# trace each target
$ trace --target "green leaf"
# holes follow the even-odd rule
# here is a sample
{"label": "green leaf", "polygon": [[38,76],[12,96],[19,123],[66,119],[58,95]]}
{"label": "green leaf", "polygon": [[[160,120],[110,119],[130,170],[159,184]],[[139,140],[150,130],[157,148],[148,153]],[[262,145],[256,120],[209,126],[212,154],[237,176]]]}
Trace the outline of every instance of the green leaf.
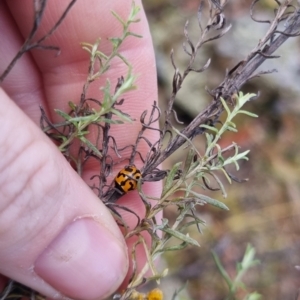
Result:
{"label": "green leaf", "polygon": [[[133,75],[131,75],[131,70],[132,68],[130,64],[126,58],[122,55],[119,53],[117,53],[116,56],[118,56],[128,67],[129,65],[129,70],[125,81],[129,79],[127,78]],[[124,81],[123,85],[125,83]]]}
{"label": "green leaf", "polygon": [[144,248],[144,252],[146,255],[147,261],[152,273],[154,276],[158,275],[158,273],[155,266],[153,261],[151,257],[151,253],[150,253],[147,245],[144,239],[144,238],[141,239],[142,243],[142,244]]}
{"label": "green leaf", "polygon": [[99,118],[99,121],[97,122],[103,122],[111,124],[124,124],[124,122],[120,120],[115,120],[104,118]]}
{"label": "green leaf", "polygon": [[134,17],[139,13],[140,9],[140,7],[134,4],[136,3],[133,1],[132,0],[132,4],[130,14],[128,18],[128,20],[130,20],[132,22],[137,22],[137,20],[134,20]]}
{"label": "green leaf", "polygon": [[243,95],[243,94],[241,91],[239,94],[238,101],[239,107],[242,107],[243,105],[254,97],[257,95],[253,93],[250,94],[250,93]]}
{"label": "green leaf", "polygon": [[193,225],[206,225],[206,222],[200,219],[193,215],[187,215],[190,217],[194,219],[194,221],[191,221],[186,223],[181,227],[180,228],[181,232],[182,231]]}
{"label": "green leaf", "polygon": [[112,11],[111,12],[116,19],[117,19],[125,28],[126,24],[123,20],[116,12]]}
{"label": "green leaf", "polygon": [[175,251],[181,250],[185,248],[189,245],[187,242],[183,242],[179,245],[176,245],[168,247],[162,248],[164,249],[159,249],[159,250],[155,252],[159,253],[160,252]]}
{"label": "green leaf", "polygon": [[169,172],[164,184],[162,193],[162,197],[166,196],[165,195],[170,189],[174,184],[174,178],[182,163],[181,162],[177,162]]}
{"label": "green leaf", "polygon": [[232,113],[231,112],[228,106],[227,105],[225,100],[221,97],[220,99],[224,108],[225,109],[228,116]]}
{"label": "green leaf", "polygon": [[227,180],[231,185],[232,181],[228,174],[224,168],[221,168],[220,171],[222,171],[225,176]]}
{"label": "green leaf", "polygon": [[66,120],[69,121],[72,117],[66,113],[58,109],[54,109],[55,112]]}
{"label": "green leaf", "polygon": [[185,160],[183,169],[182,178],[185,178],[186,175],[190,169],[194,159],[195,155],[196,155],[194,150],[192,149],[190,149],[187,155]]}
{"label": "green leaf", "polygon": [[117,116],[123,121],[125,122],[132,123],[133,119],[131,119],[131,117],[121,111],[117,109],[111,108],[111,113],[112,113]]}
{"label": "green leaf", "polygon": [[248,116],[257,118],[259,116],[256,114],[252,113],[248,111],[243,110],[239,110],[237,114],[243,114],[248,115]]}
{"label": "green leaf", "polygon": [[231,290],[231,289],[233,285],[233,283],[229,275],[224,268],[221,263],[218,256],[217,255],[214,251],[211,251],[213,256],[213,258],[216,264],[218,269],[222,276],[225,280],[230,290]]}
{"label": "green leaf", "polygon": [[225,210],[229,210],[229,209],[224,203],[212,198],[208,196],[197,193],[193,191],[190,191],[190,194],[194,195],[197,198],[209,204],[214,206]]}
{"label": "green leaf", "polygon": [[234,132],[238,132],[238,131],[235,127],[234,125],[234,127],[230,126],[229,125],[226,129],[229,131]]}
{"label": "green leaf", "polygon": [[224,162],[223,165],[224,166],[228,165],[232,163],[237,163],[235,162],[242,159],[247,160],[248,160],[247,154],[251,151],[249,150],[247,150],[243,152],[235,155],[232,157],[227,158]]}
{"label": "green leaf", "polygon": [[235,165],[237,171],[239,171],[240,168],[238,162],[237,161],[233,161],[233,162]]}
{"label": "green leaf", "polygon": [[212,126],[206,125],[207,124],[203,124],[199,126],[199,127],[207,129],[217,133],[218,131],[218,129]]}
{"label": "green leaf", "polygon": [[106,60],[108,59],[108,56],[106,55],[102,52],[98,50],[96,53],[96,55],[101,61],[102,58]]}
{"label": "green leaf", "polygon": [[92,115],[88,115],[86,116],[72,117],[68,120],[71,122],[75,124],[76,123],[81,123],[81,124],[85,123],[87,124],[92,123],[92,122],[97,120],[98,116]]}
{"label": "green leaf", "polygon": [[102,156],[101,152],[97,149],[95,145],[94,145],[87,139],[83,136],[81,137],[80,138],[80,139],[83,143],[87,145],[87,147],[91,149],[98,157],[102,158]]}
{"label": "green leaf", "polygon": [[163,228],[161,230],[169,234],[174,237],[187,243],[193,245],[198,246],[200,247],[199,243],[194,239],[190,237],[189,236],[188,234],[184,234],[175,230],[174,230],[170,228]]}
{"label": "green leaf", "polygon": [[213,139],[213,135],[206,132],[205,133],[206,138],[207,142],[207,145],[210,145],[212,143]]}
{"label": "green leaf", "polygon": [[213,173],[214,174],[211,174],[214,178],[218,184],[219,188],[220,187],[222,194],[223,198],[227,198],[227,194],[224,186],[222,182],[217,175]]}
{"label": "green leaf", "polygon": [[[133,36],[138,38],[142,38],[144,36],[134,33],[135,32],[130,32],[130,31],[125,35],[128,36]],[[135,21],[132,22],[138,22],[141,20],[139,19],[138,19]]]}

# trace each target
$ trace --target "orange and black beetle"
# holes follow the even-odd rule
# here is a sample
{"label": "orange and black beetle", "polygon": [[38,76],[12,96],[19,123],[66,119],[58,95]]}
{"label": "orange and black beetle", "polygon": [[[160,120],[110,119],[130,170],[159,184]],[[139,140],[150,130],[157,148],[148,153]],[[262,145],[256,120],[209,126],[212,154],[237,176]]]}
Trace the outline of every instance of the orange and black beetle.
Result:
{"label": "orange and black beetle", "polygon": [[135,165],[130,165],[126,166],[122,169],[121,169],[115,178],[114,181],[115,186],[108,197],[107,202],[111,203],[117,201],[120,197],[128,192],[136,189],[138,181],[140,180],[142,176],[140,170],[137,169]]}
{"label": "orange and black beetle", "polygon": [[129,166],[125,166],[122,170],[121,169],[115,178],[114,180],[115,184],[115,188],[119,190],[120,192],[124,194],[137,188],[137,184],[138,180],[142,177],[141,172],[137,169],[135,165],[127,165]]}

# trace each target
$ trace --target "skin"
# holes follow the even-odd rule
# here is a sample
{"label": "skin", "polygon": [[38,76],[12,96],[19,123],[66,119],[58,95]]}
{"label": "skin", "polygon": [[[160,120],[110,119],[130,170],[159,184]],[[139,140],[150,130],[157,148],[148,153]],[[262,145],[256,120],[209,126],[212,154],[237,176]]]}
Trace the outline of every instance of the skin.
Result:
{"label": "skin", "polygon": [[[102,299],[115,291],[130,274],[130,267],[128,256],[134,240],[125,241],[121,232],[108,210],[87,185],[91,176],[97,172],[97,164],[89,163],[83,173],[84,180],[77,175],[54,145],[39,129],[40,112],[39,105],[43,107],[51,120],[55,122],[60,120],[53,110],[57,108],[69,112],[68,101],[78,102],[87,74],[89,55],[80,48],[80,42],[94,43],[97,38],[101,37],[101,51],[108,54],[111,47],[106,38],[121,35],[121,26],[111,15],[110,10],[114,10],[125,20],[130,10],[131,1],[78,0],[61,25],[44,44],[60,46],[61,54],[57,57],[53,51],[33,50],[22,57],[2,84],[0,91],[0,121],[1,125],[0,146],[0,273],[30,287],[51,298]],[[131,30],[143,36],[142,40],[130,36],[123,45],[120,52],[133,64],[133,72],[140,75],[135,83],[139,88],[126,94],[122,110],[138,120],[141,113],[146,109],[150,110],[153,101],[157,99],[156,70],[152,43],[146,18],[143,9],[139,15],[141,22],[132,24]],[[0,74],[5,69],[24,41],[31,29],[33,17],[32,0],[10,0],[0,2]],[[69,2],[65,1],[49,1],[37,34],[39,38],[50,30]],[[139,121],[134,123],[114,127],[111,132],[120,147],[133,144],[140,127]],[[142,217],[144,212],[144,207],[136,192],[131,192],[117,202],[133,210]],[[111,81],[113,87],[116,83],[117,78],[126,74],[126,67],[116,59],[106,75]],[[159,183],[145,183],[143,188],[146,194],[159,196],[161,187]],[[99,88],[106,82],[104,77],[91,86],[88,96],[101,99]],[[136,217],[129,213],[121,212],[125,221],[133,226],[136,222]],[[138,260],[141,267],[145,260],[141,246],[138,255]],[[147,138],[152,141],[157,139],[157,132],[148,132]],[[126,162],[112,170],[111,179]],[[149,149],[144,144],[140,150],[144,155]],[[0,284],[3,288],[6,279],[1,277]],[[136,159],[135,163],[139,168],[143,164]],[[135,1],[138,6],[142,7],[141,1]]]}

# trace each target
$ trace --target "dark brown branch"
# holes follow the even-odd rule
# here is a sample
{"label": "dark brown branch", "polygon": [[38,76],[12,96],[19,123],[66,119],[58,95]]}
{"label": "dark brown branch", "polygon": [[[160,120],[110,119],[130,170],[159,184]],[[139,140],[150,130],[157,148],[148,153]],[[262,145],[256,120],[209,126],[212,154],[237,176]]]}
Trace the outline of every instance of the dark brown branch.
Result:
{"label": "dark brown branch", "polygon": [[46,35],[41,38],[36,42],[32,43],[37,31],[47,4],[47,0],[34,0],[34,4],[35,14],[33,26],[26,40],[21,48],[16,55],[9,64],[5,70],[0,77],[0,82],[1,84],[6,77],[23,54],[33,49],[34,48],[39,49],[50,50],[54,50],[59,51],[59,47],[53,46],[41,45],[41,43],[51,36],[63,21],[71,8],[77,0],[71,0],[71,1],[61,16],[56,23],[50,30]]}
{"label": "dark brown branch", "polygon": [[[300,27],[300,15],[299,11],[295,11],[293,15],[289,17],[288,24],[285,30],[281,32],[277,32],[276,30],[278,24],[283,15],[288,5],[282,5],[278,11],[278,14],[270,25],[270,28],[264,39],[262,39],[258,45],[248,56],[245,60],[238,63],[236,67],[227,74],[223,82],[216,88],[209,92],[215,97],[211,104],[194,119],[186,128],[181,131],[181,135],[177,135],[160,154],[156,160],[151,160],[145,169],[145,175],[149,173],[163,162],[168,157],[181,146],[185,143],[187,138],[191,139],[200,132],[199,126],[206,123],[212,119],[213,124],[218,118],[222,111],[222,107],[219,98],[222,97],[227,101],[251,78],[252,78],[255,71],[266,59],[275,58],[272,54],[289,38],[298,35],[298,31]],[[181,76],[173,60],[173,54],[172,57],[172,63],[175,69],[173,84],[173,93],[170,99],[169,106],[172,106],[175,98],[176,93],[180,88],[185,75]],[[269,40],[275,31],[276,31],[277,37],[273,40]],[[267,41],[269,41],[269,45],[266,46]],[[167,109],[171,111],[171,107]],[[186,38],[189,35],[185,34]]]}

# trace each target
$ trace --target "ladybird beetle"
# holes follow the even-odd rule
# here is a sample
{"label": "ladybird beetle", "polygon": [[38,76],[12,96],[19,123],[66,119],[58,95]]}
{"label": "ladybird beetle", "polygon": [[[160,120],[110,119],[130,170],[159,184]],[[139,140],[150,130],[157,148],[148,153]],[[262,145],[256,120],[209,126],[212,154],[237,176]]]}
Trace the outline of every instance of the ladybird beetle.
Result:
{"label": "ladybird beetle", "polygon": [[135,165],[127,165],[129,166],[125,166],[122,170],[121,169],[115,178],[114,181],[115,187],[107,194],[107,198],[105,202],[112,203],[116,201],[123,195],[130,191],[135,190],[137,187],[138,180],[142,177],[140,170],[137,169]]}
{"label": "ladybird beetle", "polygon": [[127,165],[129,166],[125,166],[122,170],[121,169],[115,178],[114,180],[115,184],[115,188],[123,194],[136,189],[138,180],[142,177],[141,172],[137,169],[135,165]]}

